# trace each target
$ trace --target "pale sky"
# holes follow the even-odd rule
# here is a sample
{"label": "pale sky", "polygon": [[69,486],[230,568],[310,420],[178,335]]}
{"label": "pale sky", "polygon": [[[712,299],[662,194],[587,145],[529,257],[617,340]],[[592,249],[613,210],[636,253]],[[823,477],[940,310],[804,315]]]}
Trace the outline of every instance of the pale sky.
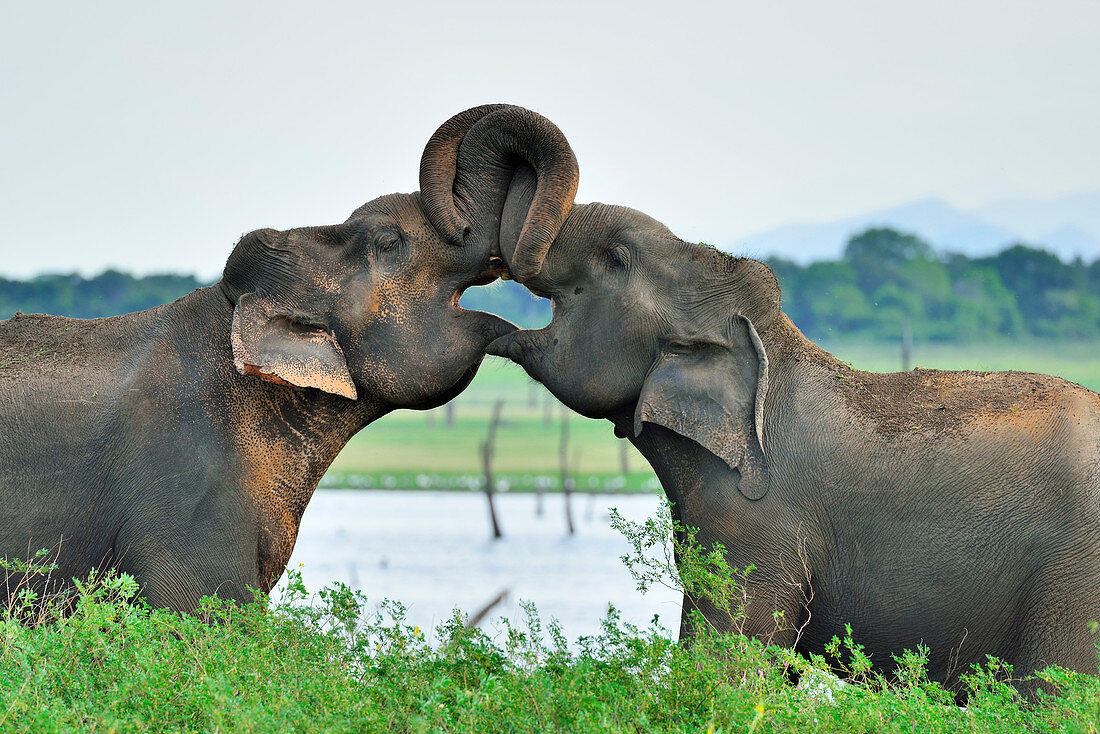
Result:
{"label": "pale sky", "polygon": [[479,103],[508,102],[531,107],[558,123],[575,148],[582,172],[578,200],[628,204],[659,218],[684,238],[733,245],[738,237],[794,222],[830,220],[933,195],[965,208],[1012,195],[1047,197],[1100,188],[1100,2],[819,2],[624,3],[338,2],[175,3],[0,0],[0,274],[23,276],[45,270],[95,272],[111,265],[138,272],[174,270],[215,277],[237,237],[249,230],[335,223],[376,195],[416,190],[419,155],[430,133],[450,115]]}

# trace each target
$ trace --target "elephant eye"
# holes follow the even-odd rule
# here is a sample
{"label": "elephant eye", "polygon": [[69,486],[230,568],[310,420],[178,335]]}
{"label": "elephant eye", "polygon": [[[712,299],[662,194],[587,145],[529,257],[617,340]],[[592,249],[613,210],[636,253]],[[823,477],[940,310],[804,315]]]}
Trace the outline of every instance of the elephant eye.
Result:
{"label": "elephant eye", "polygon": [[682,356],[692,356],[697,357],[706,355],[719,347],[715,344],[709,341],[689,338],[672,338],[664,341],[663,346],[664,352],[669,355]]}
{"label": "elephant eye", "polygon": [[695,350],[695,346],[689,342],[681,341],[670,341],[666,343],[666,351],[671,354],[683,355],[690,354]]}
{"label": "elephant eye", "polygon": [[305,335],[322,334],[327,332],[326,327],[316,322],[295,317],[288,317],[287,322],[288,330],[292,332]]}
{"label": "elephant eye", "polygon": [[610,267],[618,269],[626,268],[630,260],[630,254],[628,248],[621,246],[617,246],[611,248],[606,251],[607,260]]}
{"label": "elephant eye", "polygon": [[397,247],[402,241],[400,234],[392,230],[383,230],[375,235],[373,242],[374,248],[383,252],[391,250]]}

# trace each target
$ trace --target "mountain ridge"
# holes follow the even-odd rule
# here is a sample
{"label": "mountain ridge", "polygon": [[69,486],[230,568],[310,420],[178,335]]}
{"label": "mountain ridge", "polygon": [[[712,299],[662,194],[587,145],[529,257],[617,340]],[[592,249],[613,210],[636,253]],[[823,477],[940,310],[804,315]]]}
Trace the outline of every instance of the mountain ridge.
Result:
{"label": "mountain ridge", "polygon": [[1079,256],[1088,261],[1100,258],[1100,191],[1088,191],[1047,199],[1018,197],[998,200],[972,209],[962,209],[936,197],[923,198],[856,216],[825,222],[794,223],[747,236],[732,238],[730,250],[747,251],[770,257],[784,257],[803,264],[817,260],[839,258],[849,237],[870,227],[885,226],[913,233],[926,240],[937,250],[961,252],[973,257],[992,254],[1016,242],[1046,248],[1067,261]]}

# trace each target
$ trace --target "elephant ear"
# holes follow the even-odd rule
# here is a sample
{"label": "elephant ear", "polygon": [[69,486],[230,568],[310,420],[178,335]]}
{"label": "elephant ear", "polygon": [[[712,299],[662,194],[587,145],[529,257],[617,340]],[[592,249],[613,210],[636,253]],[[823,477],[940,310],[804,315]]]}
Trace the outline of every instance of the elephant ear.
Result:
{"label": "elephant ear", "polygon": [[311,387],[354,400],[358,396],[341,348],[330,331],[304,324],[301,318],[278,308],[257,293],[246,293],[240,297],[234,311],[231,329],[231,338],[235,365],[240,374],[257,376],[266,381],[301,387]]}
{"label": "elephant ear", "polygon": [[768,384],[768,360],[758,334],[750,321],[739,313],[729,321],[724,343],[664,349],[646,377],[635,414],[635,436],[641,433],[643,421],[660,425],[696,442],[723,460],[740,474],[739,490],[749,500],[759,500],[768,492],[769,472],[761,439],[763,406]]}

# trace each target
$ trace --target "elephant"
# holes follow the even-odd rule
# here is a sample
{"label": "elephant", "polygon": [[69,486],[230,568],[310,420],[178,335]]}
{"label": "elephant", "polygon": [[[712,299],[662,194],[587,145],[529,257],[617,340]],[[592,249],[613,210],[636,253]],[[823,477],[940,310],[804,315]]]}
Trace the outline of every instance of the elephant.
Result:
{"label": "elephant", "polygon": [[[585,416],[612,421],[616,437],[628,439],[653,466],[677,518],[705,548],[721,544],[730,566],[744,570],[745,617],[735,620],[705,600],[684,599],[680,636],[691,636],[688,611],[697,608],[717,630],[738,632],[801,652],[824,655],[834,635],[844,639],[847,624],[880,673],[894,670],[893,655],[927,646],[929,677],[959,692],[961,675],[993,654],[1022,677],[1052,664],[1096,674],[1098,653],[1089,624],[1100,617],[1100,395],[1057,377],[1016,372],[914,370],[886,375],[857,370],[810,342],[782,311],[779,282],[767,264],[682,240],[653,218],[623,206],[575,204],[537,271],[522,280],[530,291],[553,301],[553,317],[546,328],[509,332],[488,345],[487,352],[516,362],[571,409]],[[508,263],[522,223],[521,209],[505,208],[499,244]],[[518,177],[514,197],[533,184]]]}
{"label": "elephant", "polygon": [[496,229],[509,183],[517,165],[538,180],[521,245],[539,252],[549,245],[571,207],[578,180],[576,157],[560,132],[550,121],[524,108],[500,104],[475,107],[447,120],[427,142],[420,165],[420,193],[384,195],[360,207],[343,224],[250,232],[235,245],[218,282],[161,307],[117,317],[88,320],[20,314],[0,324],[0,557],[23,559],[43,547],[56,568],[48,577],[9,574],[5,594],[27,583],[50,595],[71,588],[71,579],[105,568],[131,574],[148,604],[180,611],[194,610],[205,595],[243,602],[271,589],[289,561],[304,510],[327,467],[355,432],[396,408],[427,409],[446,403],[472,381],[489,342],[516,327],[492,314],[463,310],[458,301],[465,288],[493,281],[500,272]]}

